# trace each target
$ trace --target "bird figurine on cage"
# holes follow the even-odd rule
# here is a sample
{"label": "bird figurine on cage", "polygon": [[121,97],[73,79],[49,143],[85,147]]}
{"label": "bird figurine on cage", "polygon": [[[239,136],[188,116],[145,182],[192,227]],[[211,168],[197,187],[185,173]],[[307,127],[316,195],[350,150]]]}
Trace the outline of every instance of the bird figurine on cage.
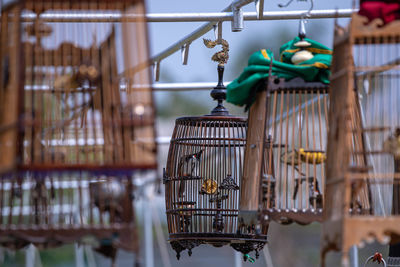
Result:
{"label": "bird figurine on cage", "polygon": [[213,55],[211,59],[216,62],[218,62],[220,66],[222,66],[227,63],[227,62],[229,59],[229,43],[225,40],[224,39],[218,40],[213,41],[209,39],[203,39],[203,41],[204,43],[207,48],[213,48],[217,45],[222,45],[222,50],[217,52]]}
{"label": "bird figurine on cage", "polygon": [[200,194],[207,194],[212,195],[216,193],[218,188],[218,183],[215,181],[211,179],[207,179],[202,183],[201,187]]}

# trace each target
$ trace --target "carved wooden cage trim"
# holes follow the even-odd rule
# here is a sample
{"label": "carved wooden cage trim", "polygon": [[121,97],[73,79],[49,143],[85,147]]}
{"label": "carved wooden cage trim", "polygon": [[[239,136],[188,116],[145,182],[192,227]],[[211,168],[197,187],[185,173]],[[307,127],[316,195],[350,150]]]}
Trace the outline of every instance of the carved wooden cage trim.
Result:
{"label": "carved wooden cage trim", "polygon": [[[71,22],[44,21],[40,18],[41,14],[70,12],[83,13],[112,11],[124,14],[144,14],[144,2],[135,0],[97,1],[54,0],[30,1],[16,1],[2,6],[0,46],[1,69],[0,74],[0,224],[0,243],[13,246],[26,241],[48,245],[76,241],[87,235],[94,235],[101,239],[118,239],[121,246],[134,250],[135,244],[134,218],[132,201],[133,181],[136,170],[157,169],[154,124],[154,108],[151,88],[134,89],[134,84],[150,84],[149,72],[132,73],[126,70],[148,58],[146,25],[144,21],[109,23]],[[30,15],[31,19],[22,19],[21,14]]]}
{"label": "carved wooden cage trim", "polygon": [[398,59],[400,55],[400,22],[396,21],[381,27],[377,21],[366,24],[366,19],[354,13],[348,29],[336,27],[335,34],[331,84],[331,104],[329,118],[330,126],[328,149],[326,201],[328,206],[325,210],[323,230],[323,254],[331,248],[341,249],[346,260],[351,246],[375,239],[382,243],[393,242],[399,239],[400,212],[399,207],[399,176],[398,153],[400,129],[400,122],[398,101],[399,97],[399,74]]}

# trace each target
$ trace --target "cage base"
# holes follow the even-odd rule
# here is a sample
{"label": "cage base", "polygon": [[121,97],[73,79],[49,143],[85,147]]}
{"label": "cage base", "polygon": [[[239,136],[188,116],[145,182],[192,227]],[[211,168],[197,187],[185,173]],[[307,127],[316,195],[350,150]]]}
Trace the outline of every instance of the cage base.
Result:
{"label": "cage base", "polygon": [[172,247],[176,252],[176,256],[179,261],[180,257],[180,253],[183,251],[188,250],[188,255],[191,256],[192,254],[192,249],[198,246],[203,244],[207,244],[211,245],[215,247],[221,247],[226,245],[230,245],[234,249],[242,253],[243,254],[247,254],[253,251],[256,253],[256,258],[258,258],[259,252],[264,246],[267,242],[267,235],[257,235],[235,234],[211,233],[192,233],[190,234],[176,234],[170,235],[169,241]]}

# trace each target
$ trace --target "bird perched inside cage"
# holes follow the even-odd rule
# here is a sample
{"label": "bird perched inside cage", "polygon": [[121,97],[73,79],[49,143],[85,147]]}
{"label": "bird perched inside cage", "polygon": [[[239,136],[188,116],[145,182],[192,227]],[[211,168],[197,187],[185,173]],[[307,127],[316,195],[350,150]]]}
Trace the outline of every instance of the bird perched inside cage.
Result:
{"label": "bird perched inside cage", "polygon": [[394,134],[389,136],[384,142],[383,145],[383,151],[387,152],[393,155],[395,159],[400,159],[400,128],[396,128]]}
{"label": "bird perched inside cage", "polygon": [[304,148],[300,148],[298,151],[295,149],[291,151],[286,153],[284,152],[281,156],[281,160],[287,164],[292,165],[298,165],[301,163],[316,164],[320,164],[325,162],[326,158],[325,152],[321,151],[305,150]]}

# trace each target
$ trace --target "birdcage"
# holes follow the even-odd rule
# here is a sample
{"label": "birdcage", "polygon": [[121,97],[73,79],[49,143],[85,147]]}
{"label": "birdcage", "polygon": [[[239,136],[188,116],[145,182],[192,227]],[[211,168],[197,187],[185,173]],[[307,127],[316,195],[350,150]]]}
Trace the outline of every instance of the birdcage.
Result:
{"label": "birdcage", "polygon": [[242,230],[238,224],[238,217],[240,186],[240,182],[243,170],[243,159],[246,140],[247,120],[241,117],[231,116],[222,105],[222,101],[225,97],[225,88],[222,83],[223,66],[219,66],[219,85],[210,93],[220,103],[209,115],[177,118],[170,145],[167,164],[164,176],[167,218],[169,235],[169,240],[179,259],[181,252],[187,249],[190,256],[194,247],[203,244],[210,244],[216,247],[229,245],[246,255],[252,251],[256,251],[256,257],[266,242],[266,229],[248,229]]}
{"label": "birdcage", "polygon": [[[257,202],[257,196],[248,193],[241,196],[241,201],[258,203],[265,222],[274,221],[284,224],[295,222],[302,224],[306,224],[316,221],[321,221],[321,217],[323,205],[323,192],[325,181],[325,155],[327,123],[328,93],[329,89],[328,85],[318,82],[306,82],[300,78],[295,78],[289,81],[271,75],[267,80],[259,85],[263,91],[258,94],[256,102],[251,106],[249,114],[249,128],[247,138],[245,175],[248,179],[247,184],[259,189],[261,196]],[[258,210],[257,204],[253,207],[243,204],[243,210]]]}
{"label": "birdcage", "polygon": [[[322,220],[322,212],[324,201],[325,174],[327,122],[327,113],[329,101],[329,68],[332,51],[328,48],[306,37],[305,22],[303,18],[299,22],[299,32],[298,37],[283,45],[280,50],[280,60],[274,60],[272,52],[264,49],[253,54],[249,62],[258,76],[246,69],[242,75],[247,74],[252,79],[259,79],[256,83],[252,83],[250,99],[254,99],[249,111],[249,115],[244,170],[242,185],[239,219],[243,226],[253,226],[260,222],[264,225],[268,225],[271,220],[283,224],[297,223],[304,224]],[[233,86],[231,91],[233,101],[237,96],[239,90]],[[307,68],[311,68],[313,75],[307,75]],[[243,80],[237,83],[246,84]],[[294,72],[286,71],[293,68]]]}
{"label": "birdcage", "polygon": [[[148,72],[134,73],[125,70],[147,58],[147,42],[145,21],[126,21],[127,16],[144,14],[144,1],[73,1],[49,0],[27,1],[7,1],[2,6],[1,26],[0,119],[0,244],[17,247],[26,242],[48,246],[84,240],[88,236],[93,236],[103,241],[129,249],[136,248],[132,195],[135,170],[156,169],[156,149],[154,137],[154,110],[150,88],[135,89],[135,83],[149,84]],[[119,22],[95,22],[94,14],[107,14],[120,18]]]}
{"label": "birdcage", "polygon": [[336,26],[334,42],[334,54],[332,70],[328,145],[327,154],[327,170],[326,203],[323,228],[323,255],[330,249],[342,250],[344,263],[348,262],[348,251],[352,245],[362,245],[375,239],[382,243],[397,240],[400,234],[399,199],[399,171],[398,166],[399,128],[399,106],[397,102],[399,97],[399,70],[398,66],[400,34],[400,21],[395,21],[383,26],[377,21],[366,24],[365,18],[354,13],[349,27],[345,29]]}
{"label": "birdcage", "polygon": [[[305,224],[315,221],[320,221],[323,204],[323,191],[325,183],[325,157],[327,122],[328,94],[328,85],[321,83],[305,82],[300,78],[289,81],[282,79],[270,78],[266,88],[266,103],[267,110],[265,114],[264,151],[262,155],[261,187],[262,197],[262,212],[267,219],[286,224],[293,222]],[[254,125],[249,124],[249,129],[253,129]]]}

